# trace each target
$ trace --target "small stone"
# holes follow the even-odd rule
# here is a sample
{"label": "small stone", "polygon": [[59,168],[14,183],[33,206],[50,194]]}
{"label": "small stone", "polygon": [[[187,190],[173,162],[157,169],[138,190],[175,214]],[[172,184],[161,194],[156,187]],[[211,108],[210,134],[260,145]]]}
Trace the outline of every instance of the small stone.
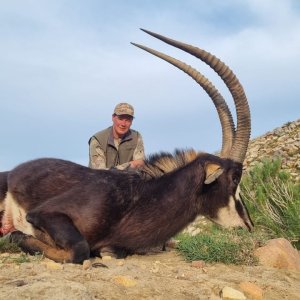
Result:
{"label": "small stone", "polygon": [[117,283],[119,285],[126,287],[133,287],[138,283],[135,280],[129,277],[125,276],[115,276],[113,279],[115,283]]}
{"label": "small stone", "polygon": [[198,260],[196,261],[192,261],[191,266],[195,268],[201,268],[205,267],[205,262],[202,260]]}
{"label": "small stone", "polygon": [[223,300],[245,300],[247,299],[243,293],[230,287],[227,287],[227,286],[223,288],[221,292],[221,296]]}
{"label": "small stone", "polygon": [[244,293],[248,296],[248,298],[255,300],[262,300],[263,298],[263,292],[262,288],[261,288],[255,284],[250,282],[241,282],[239,285],[239,286]]}
{"label": "small stone", "polygon": [[58,270],[63,270],[64,268],[63,264],[58,263],[51,261],[49,261],[45,263],[47,269]]}
{"label": "small stone", "polygon": [[105,261],[112,260],[112,256],[108,255],[104,255],[103,257],[102,255],[102,260]]}
{"label": "small stone", "polygon": [[85,270],[90,269],[92,265],[90,260],[84,260],[83,264],[82,265],[82,269]]}

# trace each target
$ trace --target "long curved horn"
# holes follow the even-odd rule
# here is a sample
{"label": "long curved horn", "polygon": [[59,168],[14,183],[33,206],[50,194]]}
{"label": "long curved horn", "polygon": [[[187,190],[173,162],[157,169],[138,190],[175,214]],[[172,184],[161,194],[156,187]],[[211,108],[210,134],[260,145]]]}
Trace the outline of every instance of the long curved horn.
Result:
{"label": "long curved horn", "polygon": [[222,157],[228,157],[231,150],[235,132],[234,128],[234,124],[232,116],[226,102],[223,97],[212,83],[203,75],[198,71],[185,63],[158,51],[152,49],[135,43],[130,43],[166,61],[175,66],[190,76],[205,90],[212,100],[217,110],[220,119],[222,130],[222,147],[220,155]]}
{"label": "long curved horn", "polygon": [[244,161],[250,137],[251,126],[250,111],[244,89],[235,75],[229,67],[219,59],[210,53],[204,50],[163,36],[144,29],[140,29],[152,36],[161,40],[166,43],[178,48],[200,59],[212,68],[222,79],[231,93],[235,104],[237,117],[237,126],[235,138],[229,157],[234,160],[242,163]]}

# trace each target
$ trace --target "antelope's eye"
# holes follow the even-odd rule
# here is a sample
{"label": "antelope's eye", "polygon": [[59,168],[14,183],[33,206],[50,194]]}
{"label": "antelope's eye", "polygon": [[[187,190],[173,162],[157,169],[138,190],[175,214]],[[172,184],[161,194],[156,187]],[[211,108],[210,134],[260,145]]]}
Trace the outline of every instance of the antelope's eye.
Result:
{"label": "antelope's eye", "polygon": [[233,183],[236,185],[240,184],[239,183],[239,178],[235,176],[233,178]]}

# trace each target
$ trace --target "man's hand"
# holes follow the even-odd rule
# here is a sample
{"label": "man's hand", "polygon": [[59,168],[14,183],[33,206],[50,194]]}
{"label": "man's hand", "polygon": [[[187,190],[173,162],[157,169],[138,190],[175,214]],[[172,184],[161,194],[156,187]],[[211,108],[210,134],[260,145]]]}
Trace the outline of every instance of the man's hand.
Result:
{"label": "man's hand", "polygon": [[144,160],[140,159],[138,160],[136,160],[130,161],[130,168],[136,169],[138,168],[142,168],[140,167],[144,166]]}

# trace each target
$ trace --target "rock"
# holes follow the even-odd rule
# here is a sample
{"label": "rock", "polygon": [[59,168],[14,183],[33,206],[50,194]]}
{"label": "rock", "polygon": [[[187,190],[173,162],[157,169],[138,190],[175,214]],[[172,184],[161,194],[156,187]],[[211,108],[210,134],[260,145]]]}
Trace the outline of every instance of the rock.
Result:
{"label": "rock", "polygon": [[201,268],[205,267],[205,262],[202,260],[198,260],[196,261],[192,261],[191,266],[195,268]]}
{"label": "rock", "polygon": [[254,164],[266,158],[272,158],[277,156],[282,159],[282,168],[291,173],[292,177],[296,182],[300,182],[300,173],[298,168],[297,170],[297,164],[300,160],[300,119],[293,122],[285,124],[282,127],[274,129],[274,130],[263,135],[255,138],[250,141],[246,156],[246,158],[244,162],[244,166],[246,170],[251,168]]}
{"label": "rock", "polygon": [[113,257],[109,255],[103,255],[102,258],[103,261],[108,261],[113,259]]}
{"label": "rock", "polygon": [[262,288],[261,288],[255,284],[250,282],[241,282],[239,285],[240,288],[245,294],[249,299],[256,300],[262,300],[263,298],[263,292]]}
{"label": "rock", "polygon": [[45,265],[47,269],[58,270],[62,270],[64,268],[63,264],[57,263],[53,261],[47,261],[46,260]]}
{"label": "rock", "polygon": [[254,254],[259,260],[260,264],[264,266],[268,266],[276,268],[283,269],[295,270],[300,271],[300,256],[297,250],[292,246],[290,242],[283,238],[277,238],[279,239],[274,239],[267,242],[266,245],[255,250]]}
{"label": "rock", "polygon": [[90,269],[92,265],[92,264],[90,260],[84,260],[83,264],[82,265],[82,269],[85,270]]}
{"label": "rock", "polygon": [[129,277],[125,276],[115,276],[113,279],[115,283],[117,283],[119,285],[126,287],[133,287],[138,283],[135,280]]}
{"label": "rock", "polygon": [[230,287],[227,287],[227,286],[223,288],[221,292],[221,299],[226,300],[245,300],[247,299],[243,293]]}

